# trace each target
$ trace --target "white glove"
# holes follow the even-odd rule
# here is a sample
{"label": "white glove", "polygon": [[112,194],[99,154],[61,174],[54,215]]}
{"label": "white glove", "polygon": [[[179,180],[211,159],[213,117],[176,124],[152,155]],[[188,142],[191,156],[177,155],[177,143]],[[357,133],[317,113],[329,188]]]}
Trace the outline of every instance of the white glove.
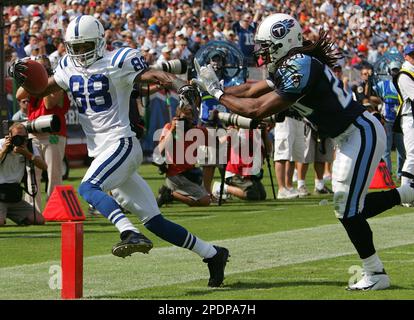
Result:
{"label": "white glove", "polygon": [[194,59],[194,63],[195,67],[198,77],[198,79],[192,79],[192,83],[196,83],[201,90],[209,92],[212,96],[219,100],[224,93],[222,84],[217,77],[215,72],[210,64],[206,66],[201,67],[196,59]]}

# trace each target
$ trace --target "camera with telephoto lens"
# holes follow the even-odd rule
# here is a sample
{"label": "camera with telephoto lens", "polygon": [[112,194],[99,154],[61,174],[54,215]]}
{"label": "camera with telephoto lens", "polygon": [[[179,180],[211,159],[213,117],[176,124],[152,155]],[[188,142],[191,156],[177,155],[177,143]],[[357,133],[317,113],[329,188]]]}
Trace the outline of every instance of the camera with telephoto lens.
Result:
{"label": "camera with telephoto lens", "polygon": [[59,117],[56,115],[45,115],[37,118],[33,120],[28,120],[22,123],[26,128],[29,133],[57,132],[60,130],[60,126],[61,126]]}
{"label": "camera with telephoto lens", "polygon": [[185,60],[179,59],[174,59],[169,61],[165,62],[158,63],[154,65],[150,66],[151,69],[163,71],[174,74],[182,74],[187,72],[187,63]]}
{"label": "camera with telephoto lens", "polygon": [[246,129],[253,129],[257,128],[260,122],[260,121],[253,119],[247,118],[233,113],[219,112],[212,110],[214,111],[210,111],[209,118],[209,120],[213,120],[213,121],[217,119],[227,125],[231,125]]}
{"label": "camera with telephoto lens", "polygon": [[2,123],[2,132],[4,136],[8,134],[10,126],[17,122],[21,123],[26,129],[28,133],[59,132],[61,124],[58,115],[45,115],[37,118],[33,120],[22,121],[18,121],[4,120]]}

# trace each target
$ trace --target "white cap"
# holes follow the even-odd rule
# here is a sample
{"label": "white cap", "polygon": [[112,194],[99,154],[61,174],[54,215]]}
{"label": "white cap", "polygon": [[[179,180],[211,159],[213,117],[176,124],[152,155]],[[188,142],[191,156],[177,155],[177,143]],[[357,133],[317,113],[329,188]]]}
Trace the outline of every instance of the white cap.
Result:
{"label": "white cap", "polygon": [[166,46],[162,48],[162,53],[167,53],[172,51],[170,50],[172,49],[168,48],[168,46]]}
{"label": "white cap", "polygon": [[176,31],[175,35],[176,37],[185,35],[180,31]]}

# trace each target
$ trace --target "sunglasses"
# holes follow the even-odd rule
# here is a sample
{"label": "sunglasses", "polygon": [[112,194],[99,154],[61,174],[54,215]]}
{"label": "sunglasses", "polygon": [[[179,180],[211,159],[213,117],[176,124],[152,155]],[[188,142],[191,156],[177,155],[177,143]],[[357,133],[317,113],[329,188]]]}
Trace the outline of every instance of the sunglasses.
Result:
{"label": "sunglasses", "polygon": [[20,103],[25,103],[25,104],[29,103],[29,100],[21,100]]}

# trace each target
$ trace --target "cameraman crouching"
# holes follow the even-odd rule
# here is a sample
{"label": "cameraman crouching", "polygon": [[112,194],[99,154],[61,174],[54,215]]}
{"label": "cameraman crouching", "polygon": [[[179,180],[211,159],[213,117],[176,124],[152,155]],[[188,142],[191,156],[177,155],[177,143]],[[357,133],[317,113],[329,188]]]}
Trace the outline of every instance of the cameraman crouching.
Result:
{"label": "cameraman crouching", "polygon": [[[194,109],[189,105],[181,104],[177,109],[176,114],[171,123],[167,123],[163,129],[158,147],[158,151],[160,155],[164,153],[169,161],[166,170],[166,178],[165,185],[160,188],[157,200],[159,207],[166,203],[172,202],[173,199],[180,201],[190,206],[206,206],[210,205],[210,196],[202,185],[202,171],[195,167],[195,163],[188,163],[184,156],[184,164],[177,164],[177,152],[181,152],[185,155],[187,148],[198,141],[184,141],[184,150],[177,150],[176,141],[185,139],[179,135],[180,131],[185,134],[190,129],[195,127],[194,122],[196,118]],[[200,128],[205,136],[207,131]],[[179,125],[185,130],[177,130]],[[171,150],[165,146],[173,146]],[[172,155],[170,151],[174,151]]]}
{"label": "cameraman crouching", "polygon": [[10,127],[8,136],[0,140],[0,226],[6,225],[6,216],[19,225],[44,224],[43,216],[33,210],[33,206],[22,199],[22,189],[20,184],[24,176],[26,166],[32,161],[35,166],[43,170],[47,170],[47,165],[41,158],[38,150],[33,145],[33,153],[28,149],[28,134],[26,128],[21,123],[15,123]]}

